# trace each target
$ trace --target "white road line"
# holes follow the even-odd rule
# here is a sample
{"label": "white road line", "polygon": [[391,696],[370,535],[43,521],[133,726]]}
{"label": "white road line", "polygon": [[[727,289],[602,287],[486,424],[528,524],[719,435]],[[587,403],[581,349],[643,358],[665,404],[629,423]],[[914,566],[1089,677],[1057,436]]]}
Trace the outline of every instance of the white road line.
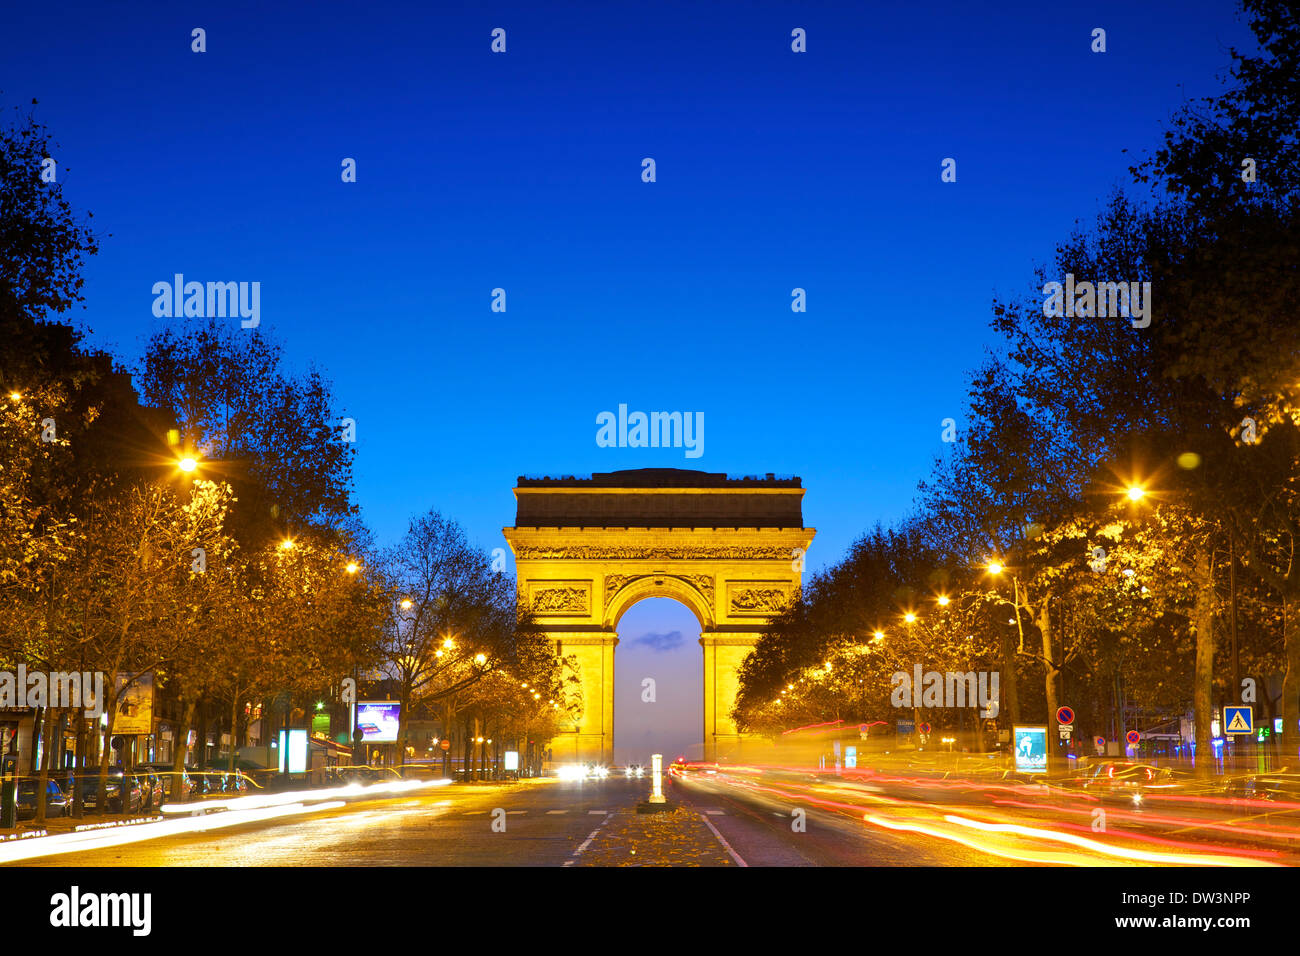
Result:
{"label": "white road line", "polygon": [[567,814],[568,810],[560,809],[558,810],[549,810],[545,812],[548,815],[558,815]]}
{"label": "white road line", "polygon": [[[573,853],[573,859],[565,862],[563,866],[571,866],[575,862],[577,857],[581,855],[594,839],[601,829],[609,820],[613,815],[613,811],[609,811],[604,820],[592,831],[584,842]],[[596,811],[604,813],[605,811]]]}
{"label": "white road line", "polygon": [[706,809],[704,813],[711,816],[714,815],[725,815],[725,811],[720,809]]}
{"label": "white road line", "polygon": [[520,815],[528,813],[524,810],[515,810],[513,811],[507,811],[507,815]]}
{"label": "white road line", "polygon": [[590,815],[601,815],[605,814],[610,811],[602,810],[589,810],[588,813]]}
{"label": "white road line", "polygon": [[721,844],[731,856],[738,866],[743,867],[747,867],[748,865],[731,846],[705,814],[701,814],[701,818]]}

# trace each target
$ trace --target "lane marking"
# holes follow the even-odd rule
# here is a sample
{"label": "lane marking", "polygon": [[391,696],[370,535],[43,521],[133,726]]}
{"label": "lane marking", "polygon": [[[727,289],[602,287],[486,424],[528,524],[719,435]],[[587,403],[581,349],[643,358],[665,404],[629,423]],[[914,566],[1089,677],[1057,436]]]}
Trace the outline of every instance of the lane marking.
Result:
{"label": "lane marking", "polygon": [[[571,866],[576,862],[576,858],[580,856],[591,843],[602,828],[613,817],[613,811],[609,811],[604,820],[592,831],[584,842],[573,853],[573,858],[563,864],[565,866]],[[604,813],[607,811],[593,811],[596,812]]]}
{"label": "lane marking", "polygon": [[590,815],[601,815],[605,814],[610,811],[602,810],[589,810],[588,813]]}
{"label": "lane marking", "polygon": [[705,814],[700,814],[701,818],[721,844],[731,856],[738,866],[743,867],[749,866],[731,846]]}
{"label": "lane marking", "polygon": [[725,811],[721,809],[706,809],[704,813],[711,816],[714,815],[725,815]]}
{"label": "lane marking", "polygon": [[546,815],[556,815],[567,814],[568,811],[564,809],[557,810],[550,810],[546,811]]}
{"label": "lane marking", "polygon": [[514,810],[512,811],[507,811],[507,815],[520,815],[528,813],[526,810]]}

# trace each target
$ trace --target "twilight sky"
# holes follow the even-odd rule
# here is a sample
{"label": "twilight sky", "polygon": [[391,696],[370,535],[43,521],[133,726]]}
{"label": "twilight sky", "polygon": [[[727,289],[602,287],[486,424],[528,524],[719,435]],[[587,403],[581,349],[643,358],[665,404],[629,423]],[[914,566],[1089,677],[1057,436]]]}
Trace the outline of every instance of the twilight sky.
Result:
{"label": "twilight sky", "polygon": [[[869,526],[902,517],[940,448],[940,420],[962,417],[967,376],[993,341],[987,327],[992,296],[1029,293],[1032,273],[1079,218],[1090,219],[1185,98],[1214,92],[1230,46],[1250,39],[1229,1],[881,5],[843,2],[463,3],[435,4],[246,3],[10,5],[0,30],[0,106],[27,105],[53,131],[65,195],[109,236],[86,272],[86,310],[73,317],[130,366],[154,328],[152,284],[173,278],[261,282],[261,326],[279,338],[294,366],[319,365],[333,382],[342,414],[357,419],[357,500],[381,543],[396,541],[410,516],[434,506],[462,523],[482,548],[504,547],[516,476],[664,467],[802,476],[806,523],[817,528],[808,570],[831,564]],[[615,707],[619,745],[681,752],[681,732],[640,700],[641,677],[660,672],[700,708],[700,651],[693,617],[673,602],[653,601],[626,615]],[[703,412],[703,456],[687,459],[684,449],[598,448],[596,415],[629,410]],[[207,53],[191,53],[192,28],[206,29]],[[944,158],[957,159],[957,182],[939,181]],[[791,313],[793,288],[806,289],[807,313]],[[807,30],[807,53],[791,52],[793,28]],[[490,52],[492,29],[506,29],[506,53]],[[1093,28],[1106,29],[1107,52],[1091,53]],[[357,182],[341,182],[343,159],[356,159]],[[655,159],[657,182],[641,182],[643,158]],[[491,311],[494,288],[505,289],[506,312]]]}

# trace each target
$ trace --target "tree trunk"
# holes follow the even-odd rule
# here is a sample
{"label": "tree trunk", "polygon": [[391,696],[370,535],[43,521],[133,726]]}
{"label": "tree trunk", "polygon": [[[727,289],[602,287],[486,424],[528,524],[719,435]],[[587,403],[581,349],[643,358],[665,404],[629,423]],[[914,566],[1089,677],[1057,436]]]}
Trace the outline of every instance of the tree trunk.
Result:
{"label": "tree trunk", "polygon": [[[48,785],[52,730],[55,724],[54,711],[49,708],[44,708],[41,713],[39,736],[41,743],[41,758],[37,767],[36,801],[35,810],[35,823],[39,825],[46,821],[46,792]],[[34,731],[34,740],[37,735]]]}
{"label": "tree trunk", "polygon": [[184,802],[187,797],[183,776],[188,750],[188,736],[193,721],[197,703],[191,699],[185,699],[181,723],[178,727],[173,762],[173,774],[170,789],[172,793],[172,800],[176,802]]}
{"label": "tree trunk", "polygon": [[1283,722],[1280,747],[1283,763],[1289,766],[1296,760],[1300,742],[1300,672],[1300,593],[1293,592],[1284,596],[1284,642],[1286,665],[1283,683],[1281,707]]}
{"label": "tree trunk", "polygon": [[1035,623],[1041,632],[1045,675],[1045,690],[1046,706],[1048,714],[1046,723],[1048,732],[1047,749],[1047,768],[1049,772],[1060,769],[1063,762],[1060,751],[1059,735],[1059,723],[1056,715],[1059,708],[1057,686],[1057,670],[1054,658],[1050,608],[1050,597],[1044,596],[1041,602],[1035,609]]}
{"label": "tree trunk", "polygon": [[87,729],[87,719],[83,710],[77,710],[76,715],[77,726],[76,737],[76,755],[74,763],[75,769],[73,791],[69,796],[71,803],[71,812],[74,819],[81,819],[83,815],[83,804],[81,778],[88,763],[87,752],[89,737]]}
{"label": "tree trunk", "polygon": [[1196,648],[1193,693],[1196,751],[1195,767],[1197,775],[1205,777],[1212,775],[1214,768],[1214,757],[1211,733],[1214,643],[1213,623],[1214,601],[1212,551],[1208,545],[1195,556],[1194,574],[1196,594],[1192,625],[1196,636]]}
{"label": "tree trunk", "polygon": [[105,712],[107,719],[103,737],[103,745],[101,749],[99,763],[99,778],[97,790],[97,810],[100,815],[108,814],[107,797],[107,780],[113,748],[112,743],[112,737],[118,705],[118,694],[116,690],[116,680],[113,684],[115,690],[111,694],[106,691]]}
{"label": "tree trunk", "polygon": [[232,699],[230,719],[230,750],[228,766],[229,772],[233,774],[237,765],[236,753],[238,709],[239,694],[232,687]]}
{"label": "tree trunk", "polygon": [[1005,725],[1009,727],[1019,722],[1020,717],[1016,671],[1016,645],[1015,636],[1008,630],[999,628],[1002,634],[1001,645],[1001,659],[1002,674],[1000,679],[1002,704],[999,716],[1005,714]]}

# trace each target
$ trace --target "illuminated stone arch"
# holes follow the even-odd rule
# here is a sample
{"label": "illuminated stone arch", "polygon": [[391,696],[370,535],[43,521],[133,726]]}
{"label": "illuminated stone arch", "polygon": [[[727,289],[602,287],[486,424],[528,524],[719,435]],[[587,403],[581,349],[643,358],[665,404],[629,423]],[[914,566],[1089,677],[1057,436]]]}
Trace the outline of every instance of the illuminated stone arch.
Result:
{"label": "illuminated stone arch", "polygon": [[804,556],[816,530],[803,527],[801,481],[797,478],[729,478],[725,475],[674,469],[641,469],[574,478],[519,479],[515,492],[517,504],[516,526],[502,529],[515,555],[520,604],[531,609],[542,628],[563,654],[577,659],[584,704],[582,717],[551,743],[555,761],[611,761],[613,756],[614,660],[619,620],[631,606],[649,597],[668,597],[685,605],[700,623],[704,675],[704,755],[707,761],[735,757],[748,737],[739,733],[730,717],[737,694],[739,668],[775,616],[799,590]]}

